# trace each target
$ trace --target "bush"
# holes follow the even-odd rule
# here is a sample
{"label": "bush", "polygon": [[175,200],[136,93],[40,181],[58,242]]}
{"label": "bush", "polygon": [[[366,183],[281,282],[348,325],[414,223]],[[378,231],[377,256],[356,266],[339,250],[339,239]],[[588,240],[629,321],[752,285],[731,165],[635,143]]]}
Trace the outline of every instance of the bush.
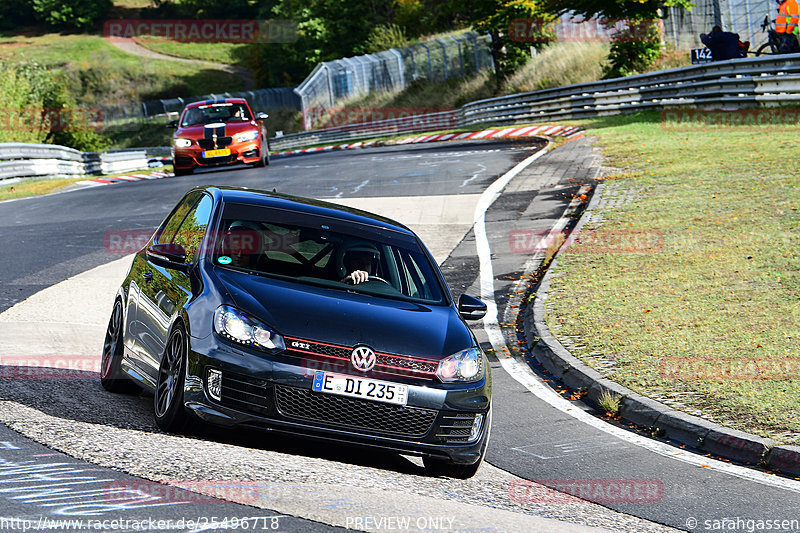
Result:
{"label": "bush", "polygon": [[377,25],[371,30],[367,39],[359,51],[362,53],[374,53],[384,51],[393,48],[398,48],[408,46],[409,42],[402,27],[396,24]]}
{"label": "bush", "polygon": [[103,135],[95,130],[97,124],[87,120],[87,113],[78,107],[70,96],[65,82],[55,76],[43,66],[31,63],[12,66],[0,63],[0,106],[5,112],[5,119],[0,126],[0,142],[54,143],[84,151],[102,151],[110,146],[109,140]]}
{"label": "bush", "polygon": [[49,112],[42,118],[49,123],[50,130],[46,137],[47,142],[76,149],[81,151],[98,152],[108,149],[111,145],[111,141],[95,129],[100,127],[100,122],[93,121],[92,113],[78,107],[70,95],[64,83],[54,79],[50,89],[44,94],[42,100],[43,108]]}
{"label": "bush", "polygon": [[97,21],[102,19],[113,5],[111,0],[31,0],[32,7],[38,19],[52,28],[86,30],[94,26]]}
{"label": "bush", "polygon": [[22,26],[30,25],[35,15],[29,0],[3,0],[0,4],[0,29],[7,30],[12,30]]}
{"label": "bush", "polygon": [[645,72],[657,61],[661,53],[660,31],[656,22],[642,21],[637,24],[616,33],[612,42],[607,65],[604,70],[604,79],[610,79]]}

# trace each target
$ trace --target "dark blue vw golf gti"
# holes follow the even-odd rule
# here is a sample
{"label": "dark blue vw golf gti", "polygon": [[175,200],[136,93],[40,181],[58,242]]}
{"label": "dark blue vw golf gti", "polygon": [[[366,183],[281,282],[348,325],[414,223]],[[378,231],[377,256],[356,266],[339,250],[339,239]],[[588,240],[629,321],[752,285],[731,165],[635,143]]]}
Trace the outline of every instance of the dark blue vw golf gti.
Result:
{"label": "dark blue vw golf gti", "polygon": [[375,215],[318,201],[247,189],[203,187],[188,192],[160,226],[146,247],[137,254],[116,298],[104,345],[101,382],[108,391],[123,392],[141,387],[154,393],[154,418],[161,429],[180,432],[190,416],[215,425],[268,429],[288,434],[382,448],[421,456],[429,473],[464,478],[475,474],[485,454],[491,423],[491,375],[487,359],[464,320],[482,319],[487,307],[477,299],[464,295],[454,302],[436,262],[416,235],[401,224]]}

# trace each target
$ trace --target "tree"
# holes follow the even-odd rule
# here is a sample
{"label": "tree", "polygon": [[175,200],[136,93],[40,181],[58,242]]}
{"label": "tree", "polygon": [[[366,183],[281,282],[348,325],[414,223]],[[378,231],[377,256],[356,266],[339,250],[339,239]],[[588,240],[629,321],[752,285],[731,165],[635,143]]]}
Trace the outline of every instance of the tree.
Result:
{"label": "tree", "polygon": [[[530,47],[532,43],[515,41],[509,33],[509,27],[513,21],[521,19],[540,21],[546,21],[554,18],[541,8],[542,2],[538,0],[449,0],[445,2],[438,2],[434,9],[437,14],[436,24],[452,27],[467,26],[475,31],[490,34],[492,38],[492,51],[498,83],[512,73],[530,57]],[[533,44],[543,46],[545,42],[541,41]]]}
{"label": "tree", "polygon": [[299,0],[274,0],[265,4],[259,14],[260,19],[294,20],[297,24],[297,39],[291,43],[265,43],[257,45],[251,52],[249,63],[261,83],[270,86],[298,84],[320,62],[360,54],[366,46],[373,28],[392,22],[394,0],[318,0],[314,2]]}
{"label": "tree", "polygon": [[689,0],[544,0],[544,8],[554,15],[559,16],[570,12],[587,19],[594,18],[605,19],[609,27],[614,26],[618,20],[627,20],[627,28],[617,31],[613,38],[609,55],[609,62],[606,66],[604,73],[607,78],[619,77],[644,71],[658,60],[661,52],[661,30],[657,20],[663,17],[663,8],[668,7],[691,8],[693,3]]}
{"label": "tree", "polygon": [[31,0],[31,5],[39,20],[54,28],[85,30],[89,29],[98,21],[102,19],[113,5],[111,0]]}

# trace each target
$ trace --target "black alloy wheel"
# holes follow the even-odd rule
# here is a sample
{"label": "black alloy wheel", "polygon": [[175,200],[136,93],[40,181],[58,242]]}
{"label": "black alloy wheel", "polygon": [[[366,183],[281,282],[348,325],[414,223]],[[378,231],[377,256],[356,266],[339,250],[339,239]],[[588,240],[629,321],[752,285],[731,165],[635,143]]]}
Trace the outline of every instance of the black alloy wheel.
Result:
{"label": "black alloy wheel", "polygon": [[173,330],[169,337],[159,368],[157,383],[154,398],[154,413],[157,426],[164,431],[173,432],[178,432],[182,430],[188,418],[183,403],[183,393],[185,378],[185,369],[187,349],[187,341],[184,328],[179,324]]}
{"label": "black alloy wheel", "polygon": [[100,382],[103,388],[110,392],[119,393],[131,393],[140,391],[138,386],[126,377],[120,366],[123,353],[123,310],[121,300],[117,300],[114,305],[105,336],[101,360]]}

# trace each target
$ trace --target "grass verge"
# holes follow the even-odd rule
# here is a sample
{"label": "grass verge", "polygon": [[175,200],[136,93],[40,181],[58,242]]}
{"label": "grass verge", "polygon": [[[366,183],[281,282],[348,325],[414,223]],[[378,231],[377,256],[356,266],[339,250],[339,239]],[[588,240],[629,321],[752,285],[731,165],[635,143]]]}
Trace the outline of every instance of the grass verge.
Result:
{"label": "grass verge", "polygon": [[84,35],[41,34],[33,31],[28,33],[10,34],[0,34],[0,60],[10,63],[34,62],[46,65],[65,74],[65,80],[70,91],[81,104],[105,104],[123,101],[136,101],[205,94],[219,92],[243,90],[244,82],[236,75],[206,66],[189,63],[143,58],[119,50],[101,36]]}
{"label": "grass verge", "polygon": [[142,36],[134,39],[137,44],[150,50],[159,53],[175,57],[205,61],[224,64],[245,66],[244,62],[248,44],[219,42],[181,42],[150,36]]}
{"label": "grass verge", "polygon": [[10,185],[0,186],[0,201],[49,194],[59,191],[76,182],[86,179],[86,176],[75,178],[30,179],[28,179],[17,182]]}
{"label": "grass verge", "polygon": [[[100,175],[84,176],[72,178],[59,178],[27,179],[5,186],[0,185],[0,201],[50,194],[58,192],[77,182],[97,177],[109,178],[128,175],[133,173],[140,174],[149,174],[153,172],[152,170],[142,170],[123,173],[119,173],[107,175]],[[170,165],[166,165],[153,170],[165,172],[172,172],[174,168]]]}
{"label": "grass verge", "polygon": [[606,181],[617,207],[602,210],[604,222],[562,254],[548,300],[547,323],[558,336],[575,345],[574,354],[618,382],[638,392],[731,427],[774,438],[781,443],[800,443],[800,226],[800,180],[796,168],[796,141],[800,127],[760,128],[742,126],[671,129],[662,124],[657,113],[585,121],[588,134],[596,136],[610,163],[625,172]]}

